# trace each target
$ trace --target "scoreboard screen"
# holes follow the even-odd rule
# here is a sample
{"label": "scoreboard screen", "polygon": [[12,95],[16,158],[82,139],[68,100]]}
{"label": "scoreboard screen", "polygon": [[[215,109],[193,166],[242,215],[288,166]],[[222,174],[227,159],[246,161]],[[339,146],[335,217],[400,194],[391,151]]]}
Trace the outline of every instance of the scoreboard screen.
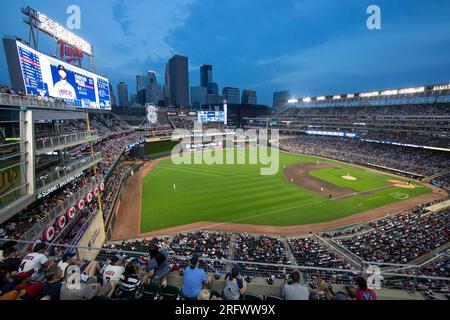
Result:
{"label": "scoreboard screen", "polygon": [[201,111],[197,113],[198,117],[198,121],[202,123],[217,122],[225,122],[225,112],[223,111]]}
{"label": "scoreboard screen", "polygon": [[111,110],[111,102],[108,79],[88,71],[59,60],[41,53],[17,41],[16,44],[25,89],[27,94],[32,94],[37,96],[59,98],[71,105],[79,108],[100,109]]}

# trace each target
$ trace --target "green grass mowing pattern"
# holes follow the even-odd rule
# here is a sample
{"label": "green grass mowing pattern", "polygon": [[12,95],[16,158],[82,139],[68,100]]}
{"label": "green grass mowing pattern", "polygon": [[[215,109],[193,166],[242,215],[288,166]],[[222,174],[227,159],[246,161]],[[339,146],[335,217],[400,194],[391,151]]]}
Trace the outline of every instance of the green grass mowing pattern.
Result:
{"label": "green grass mowing pattern", "polygon": [[[431,192],[428,188],[406,189],[388,186],[385,180],[393,177],[338,162],[309,156],[296,155],[280,152],[280,171],[274,176],[260,176],[261,165],[221,165],[191,164],[175,165],[169,160],[162,161],[143,181],[141,232],[147,232],[201,221],[224,222],[279,226],[286,226],[326,222],[400,201],[391,194],[399,193],[410,198]],[[324,175],[327,181],[339,178],[344,171],[356,177],[360,177],[361,181],[356,188],[363,191],[372,190],[380,185],[381,189],[370,195],[357,195],[344,199],[332,200],[300,188],[287,180],[282,174],[282,167],[298,163],[318,161],[334,164],[343,167],[339,173],[327,172],[330,176]],[[245,156],[249,157],[248,149]],[[176,189],[172,189],[175,183]]]}

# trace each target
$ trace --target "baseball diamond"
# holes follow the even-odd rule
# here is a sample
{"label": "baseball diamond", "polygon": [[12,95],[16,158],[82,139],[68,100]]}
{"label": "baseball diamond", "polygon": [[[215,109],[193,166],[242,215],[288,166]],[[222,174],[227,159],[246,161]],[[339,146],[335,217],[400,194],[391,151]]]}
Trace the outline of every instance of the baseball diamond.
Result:
{"label": "baseball diamond", "polygon": [[[418,188],[403,189],[399,182],[408,183],[405,179],[358,166],[323,158],[280,152],[279,172],[273,176],[259,176],[260,165],[234,165],[230,164],[202,165],[191,164],[175,165],[167,158],[149,162],[145,168],[133,179],[138,180],[129,183],[121,207],[114,235],[114,239],[122,239],[144,235],[155,235],[175,231],[189,231],[193,229],[229,230],[269,232],[287,234],[298,231],[307,233],[308,228],[312,230],[326,230],[353,221],[365,220],[404,208],[408,208],[424,201],[436,199],[440,196],[437,188],[417,182],[411,183]],[[343,179],[344,173],[357,178],[353,181]],[[141,203],[137,201],[140,193]]]}

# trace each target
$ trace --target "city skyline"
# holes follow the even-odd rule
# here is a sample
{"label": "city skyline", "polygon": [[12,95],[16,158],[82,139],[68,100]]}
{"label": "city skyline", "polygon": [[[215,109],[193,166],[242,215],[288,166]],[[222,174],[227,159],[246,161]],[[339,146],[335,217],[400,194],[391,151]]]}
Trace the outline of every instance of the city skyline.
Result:
{"label": "city skyline", "polygon": [[[96,56],[97,73],[108,76],[115,90],[118,83],[124,81],[130,89],[135,87],[135,76],[147,70],[155,70],[159,78],[163,80],[165,65],[171,56],[177,54],[189,57],[189,83],[194,84],[200,83],[200,66],[207,63],[214,66],[214,81],[220,85],[219,94],[224,87],[257,90],[259,102],[272,106],[274,91],[289,90],[293,97],[318,96],[339,93],[414,86],[438,82],[448,82],[450,78],[450,64],[445,54],[450,51],[450,35],[442,30],[449,30],[450,3],[443,1],[431,1],[425,8],[421,1],[377,1],[382,13],[382,30],[368,30],[366,26],[367,15],[366,10],[372,2],[344,0],[338,3],[328,0],[285,1],[282,5],[268,1],[240,1],[232,0],[220,4],[210,1],[144,1],[136,0],[131,3],[98,1],[94,3],[83,0],[77,2],[82,14],[81,30],[73,31],[94,45]],[[58,2],[30,0],[25,3],[21,1],[3,1],[0,6],[6,17],[0,23],[1,34],[28,38],[28,28],[21,20],[20,6],[28,4],[63,24],[67,19],[66,8],[73,2],[65,1]],[[40,49],[49,55],[55,51],[54,39],[40,36]],[[10,83],[5,63],[0,65],[0,83]],[[146,26],[149,9],[153,12],[151,22]],[[115,34],[114,40],[105,34],[105,29]],[[5,61],[4,52],[0,51],[0,60]],[[216,15],[209,14],[213,8]],[[98,21],[102,21],[100,29]]]}

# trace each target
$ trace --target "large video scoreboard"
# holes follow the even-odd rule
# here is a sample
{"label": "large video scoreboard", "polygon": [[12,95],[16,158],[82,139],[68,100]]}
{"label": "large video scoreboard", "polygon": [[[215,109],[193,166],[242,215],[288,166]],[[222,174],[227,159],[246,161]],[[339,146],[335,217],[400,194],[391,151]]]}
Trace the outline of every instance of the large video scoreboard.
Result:
{"label": "large video scoreboard", "polygon": [[221,123],[225,122],[225,112],[223,111],[201,111],[197,113],[198,117],[198,121],[202,123],[217,122],[221,122]]}
{"label": "large video scoreboard", "polygon": [[[23,87],[26,93],[44,97],[50,97],[62,99],[69,104],[80,108],[103,109],[111,110],[111,102],[108,79],[93,73],[41,53],[18,41],[14,41],[16,45],[5,46],[8,57],[8,64],[12,63],[17,65],[19,70],[14,69],[14,73],[19,73],[20,78],[16,75],[11,75],[12,85],[18,88]],[[13,61],[18,59],[18,63]],[[15,81],[23,83],[14,83]]]}

